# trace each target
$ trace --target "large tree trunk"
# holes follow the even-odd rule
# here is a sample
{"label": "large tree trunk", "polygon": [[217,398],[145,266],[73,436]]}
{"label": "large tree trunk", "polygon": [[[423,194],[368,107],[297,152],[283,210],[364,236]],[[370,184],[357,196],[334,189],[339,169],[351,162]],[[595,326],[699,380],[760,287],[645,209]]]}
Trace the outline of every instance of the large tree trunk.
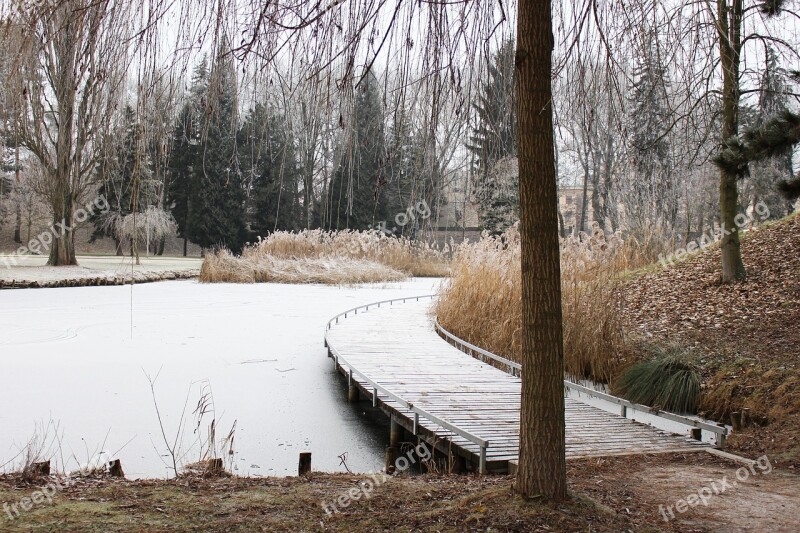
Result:
{"label": "large tree trunk", "polygon": [[73,219],[74,208],[71,196],[67,193],[62,195],[59,201],[54,202],[53,211],[53,242],[50,250],[49,259],[47,264],[51,266],[69,266],[78,264],[76,257],[74,244]]}
{"label": "large tree trunk", "polygon": [[516,60],[518,107],[521,235],[522,257],[522,361],[523,365],[520,431],[520,458],[516,487],[525,498],[540,495],[557,500],[567,498],[566,478],[563,367],[563,343],[557,201],[551,83],[553,41],[551,15],[551,0],[521,0],[519,6],[517,55]]}
{"label": "large tree trunk", "polygon": [[[723,76],[722,113],[722,143],[738,134],[739,72],[741,45],[741,28],[743,13],[742,0],[733,0],[730,7],[727,0],[717,0],[721,67]],[[721,248],[722,264],[722,282],[729,282],[744,278],[746,273],[741,254],[739,237],[735,220],[738,213],[738,177],[725,170],[720,170],[720,210],[722,230]]]}

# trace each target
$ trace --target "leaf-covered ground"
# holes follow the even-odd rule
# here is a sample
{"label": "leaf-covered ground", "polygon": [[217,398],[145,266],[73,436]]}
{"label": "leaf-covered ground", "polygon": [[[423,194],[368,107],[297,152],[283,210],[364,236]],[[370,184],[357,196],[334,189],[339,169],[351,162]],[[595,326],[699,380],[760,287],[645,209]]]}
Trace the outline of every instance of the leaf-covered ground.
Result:
{"label": "leaf-covered ground", "polygon": [[[47,481],[29,485],[14,477],[0,477],[0,531],[61,531],[90,532],[123,531],[599,531],[603,532],[642,531],[792,531],[800,519],[800,477],[759,467],[746,473],[744,481],[736,481],[737,472],[742,477],[741,465],[700,452],[683,455],[623,457],[573,461],[568,464],[572,499],[560,504],[524,500],[513,493],[512,477],[436,476],[397,477],[374,487],[369,498],[362,497],[328,516],[321,505],[332,502],[370,478],[363,475],[313,474],[310,478],[220,479],[182,478],[176,481],[137,481],[83,480],[66,489],[10,520],[3,504],[18,505],[22,498],[33,496]],[[691,494],[706,494],[704,505],[689,498]],[[681,500],[688,502],[680,513]],[[718,494],[711,488],[716,483]]]}
{"label": "leaf-covered ground", "polygon": [[642,275],[628,282],[624,290],[626,319],[629,330],[652,342],[679,344],[695,349],[704,380],[702,409],[707,416],[727,421],[730,413],[748,409],[756,423],[729,440],[732,449],[752,454],[768,453],[784,466],[800,468],[800,333],[800,216],[794,216],[776,223],[767,224],[745,234],[742,241],[742,252],[748,275],[746,280],[730,284],[721,284],[720,251],[715,246],[664,269]]}

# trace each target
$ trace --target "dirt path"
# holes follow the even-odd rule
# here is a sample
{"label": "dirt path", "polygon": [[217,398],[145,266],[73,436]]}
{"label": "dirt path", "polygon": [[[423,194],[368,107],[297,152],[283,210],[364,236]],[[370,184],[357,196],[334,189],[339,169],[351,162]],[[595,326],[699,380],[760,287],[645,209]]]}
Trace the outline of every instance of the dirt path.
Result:
{"label": "dirt path", "polygon": [[775,470],[768,458],[763,457],[751,467],[715,457],[706,453],[694,453],[685,455],[639,456],[624,459],[583,461],[580,465],[572,464],[573,471],[585,469],[584,474],[579,476],[575,484],[577,488],[619,512],[628,514],[636,523],[661,523],[665,529],[680,531],[773,532],[797,532],[800,528],[800,476]]}

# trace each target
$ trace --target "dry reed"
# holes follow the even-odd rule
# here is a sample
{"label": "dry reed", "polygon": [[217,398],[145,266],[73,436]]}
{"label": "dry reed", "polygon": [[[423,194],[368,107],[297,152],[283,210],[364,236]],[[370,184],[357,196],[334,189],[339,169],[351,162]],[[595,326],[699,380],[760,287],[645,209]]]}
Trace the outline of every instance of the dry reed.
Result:
{"label": "dry reed", "polygon": [[[621,316],[619,312],[618,274],[631,267],[630,258],[636,251],[628,250],[619,235],[607,236],[596,230],[593,236],[586,235],[562,240],[562,292],[564,327],[565,371],[574,379],[588,378],[607,383],[629,362],[630,356],[625,348]],[[452,277],[444,289],[436,310],[439,322],[456,335],[493,352],[519,362],[521,358],[521,270],[519,233],[515,226],[499,237],[484,235],[480,242],[461,246],[452,265]]]}
{"label": "dry reed", "polygon": [[451,245],[442,250],[426,243],[385,236],[377,232],[342,231],[338,232],[329,232],[317,230],[299,232],[275,232],[266,239],[246,248],[238,258],[225,250],[206,255],[199,278],[204,282],[256,283],[263,282],[345,284],[375,282],[398,281],[410,276],[427,277],[440,277],[448,275]]}

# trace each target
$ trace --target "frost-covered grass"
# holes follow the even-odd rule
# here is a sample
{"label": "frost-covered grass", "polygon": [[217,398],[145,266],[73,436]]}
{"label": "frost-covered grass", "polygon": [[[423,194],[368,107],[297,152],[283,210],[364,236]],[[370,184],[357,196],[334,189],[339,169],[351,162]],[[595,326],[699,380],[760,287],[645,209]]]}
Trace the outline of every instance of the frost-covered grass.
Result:
{"label": "frost-covered grass", "polygon": [[440,250],[426,243],[384,236],[377,232],[344,231],[334,232],[314,230],[298,232],[275,232],[266,239],[246,248],[241,255],[237,257],[224,250],[206,256],[201,272],[201,282],[257,283],[263,282],[340,284],[397,281],[411,277],[442,277],[448,275],[450,266],[449,256],[450,248]]}
{"label": "frost-covered grass", "polygon": [[79,280],[89,278],[123,276],[138,278],[170,272],[197,274],[202,262],[196,258],[168,257],[164,256],[148,257],[141,255],[141,265],[132,265],[132,257],[111,255],[101,256],[80,255],[76,257],[80,266],[56,267],[45,266],[49,257],[42,255],[22,255],[0,254],[0,280],[19,280],[43,282],[54,282],[70,280]]}

